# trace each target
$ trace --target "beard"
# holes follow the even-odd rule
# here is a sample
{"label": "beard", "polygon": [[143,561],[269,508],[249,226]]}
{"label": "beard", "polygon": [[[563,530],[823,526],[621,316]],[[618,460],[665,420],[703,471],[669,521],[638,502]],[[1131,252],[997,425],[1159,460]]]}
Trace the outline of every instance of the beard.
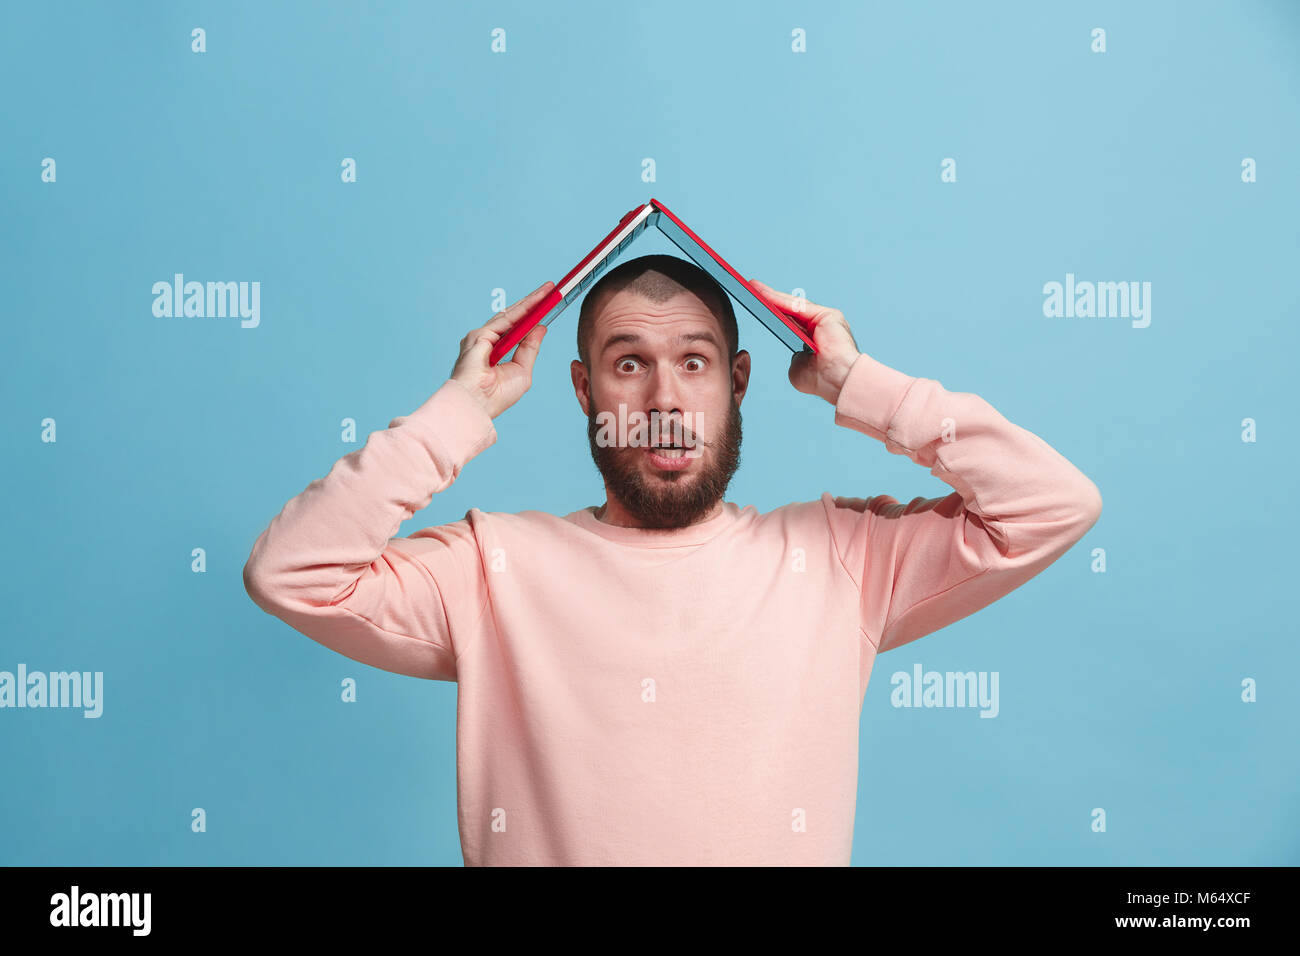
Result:
{"label": "beard", "polygon": [[694,440],[702,452],[693,464],[682,471],[659,471],[656,477],[647,479],[640,463],[645,448],[602,445],[596,441],[598,430],[594,405],[588,416],[588,439],[593,461],[604,479],[609,493],[646,528],[657,529],[682,528],[694,523],[714,508],[723,495],[739,465],[742,436],[742,420],[740,410],[733,396],[723,432],[711,442],[705,442],[696,435]]}

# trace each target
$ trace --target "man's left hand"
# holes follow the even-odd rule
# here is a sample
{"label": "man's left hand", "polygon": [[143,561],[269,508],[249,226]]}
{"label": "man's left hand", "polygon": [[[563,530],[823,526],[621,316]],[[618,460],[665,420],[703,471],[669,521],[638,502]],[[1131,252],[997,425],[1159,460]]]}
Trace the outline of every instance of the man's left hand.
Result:
{"label": "man's left hand", "polygon": [[820,396],[833,405],[837,403],[841,388],[849,372],[860,353],[846,319],[839,310],[819,305],[777,290],[754,278],[748,278],[750,282],[766,297],[786,311],[802,319],[817,348],[817,352],[801,351],[793,355],[788,374],[791,384],[800,392]]}

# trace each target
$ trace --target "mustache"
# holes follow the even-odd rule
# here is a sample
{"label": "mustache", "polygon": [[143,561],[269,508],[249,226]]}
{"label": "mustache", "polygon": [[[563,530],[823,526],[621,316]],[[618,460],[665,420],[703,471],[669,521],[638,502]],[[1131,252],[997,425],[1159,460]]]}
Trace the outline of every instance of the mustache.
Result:
{"label": "mustache", "polygon": [[[703,438],[695,430],[680,419],[670,420],[665,418],[660,420],[638,420],[626,425],[620,422],[617,428],[612,427],[613,422],[607,422],[600,429],[606,431],[606,439],[600,444],[614,448],[642,448],[660,445],[680,446],[686,448],[708,448],[717,445],[718,439],[711,440]],[[588,433],[594,436],[598,429],[598,415],[611,414],[607,412],[597,413],[593,411],[588,414]]]}

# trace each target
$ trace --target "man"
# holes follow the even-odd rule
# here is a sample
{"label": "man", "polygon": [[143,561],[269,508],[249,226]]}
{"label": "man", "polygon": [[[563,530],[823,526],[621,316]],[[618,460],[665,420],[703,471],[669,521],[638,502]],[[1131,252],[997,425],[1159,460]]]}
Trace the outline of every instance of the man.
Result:
{"label": "man", "polygon": [[[904,374],[859,351],[843,314],[758,285],[768,297],[806,318],[819,351],[795,355],[788,375],[795,388],[831,403],[835,422],[911,459],[956,489],[943,499],[821,497],[761,513],[722,499],[739,461],[742,402],[750,373],[727,295],[704,271],[672,256],[644,256],[614,268],[590,289],[582,306],[572,380],[607,496],[604,503],[564,515],[470,511],[461,520],[393,538],[402,523],[458,478],[465,464],[496,441],[493,420],[525,393],[546,328],[530,331],[508,363],[488,365],[491,346],[552,285],[548,282],[465,337],[449,380],[412,414],[396,419],[291,500],[258,539],[243,572],[255,603],[326,647],[397,674],[458,682],[457,765],[459,831],[466,864],[571,864],[848,865],[857,793],[859,712],[875,657],[989,605],[1054,562],[1098,520],[1102,502],[1094,483],[1037,436],[1009,422],[978,396]],[[808,479],[792,457],[787,481],[793,486]]]}

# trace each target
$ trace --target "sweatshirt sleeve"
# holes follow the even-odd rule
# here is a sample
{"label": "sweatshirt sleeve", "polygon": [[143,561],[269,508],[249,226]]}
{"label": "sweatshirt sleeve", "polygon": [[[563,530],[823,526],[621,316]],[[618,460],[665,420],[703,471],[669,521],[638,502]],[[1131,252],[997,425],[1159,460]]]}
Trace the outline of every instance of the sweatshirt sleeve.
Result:
{"label": "sweatshirt sleeve", "polygon": [[822,496],[839,556],[861,592],[861,626],[878,653],[899,647],[967,616],[1015,589],[1058,559],[1098,521],[1103,503],[1094,483],[1038,436],[1008,421],[976,394],[946,391],[937,381],[908,376],[862,353],[852,367],[835,405],[835,422],[883,441],[889,453],[904,455],[956,490],[946,497],[914,498],[904,505],[887,494],[862,499]]}
{"label": "sweatshirt sleeve", "polygon": [[497,440],[492,418],[460,383],[450,379],[412,414],[392,420],[387,429],[371,432],[364,446],[338,460],[325,477],[314,481],[288,503],[256,540],[242,574],[247,593],[258,606],[323,645],[354,660],[389,671],[427,679],[455,681],[457,646],[463,646],[486,604],[487,592],[480,553],[469,519],[424,529],[408,538],[393,538],[400,525],[455,480],[466,463]]}

